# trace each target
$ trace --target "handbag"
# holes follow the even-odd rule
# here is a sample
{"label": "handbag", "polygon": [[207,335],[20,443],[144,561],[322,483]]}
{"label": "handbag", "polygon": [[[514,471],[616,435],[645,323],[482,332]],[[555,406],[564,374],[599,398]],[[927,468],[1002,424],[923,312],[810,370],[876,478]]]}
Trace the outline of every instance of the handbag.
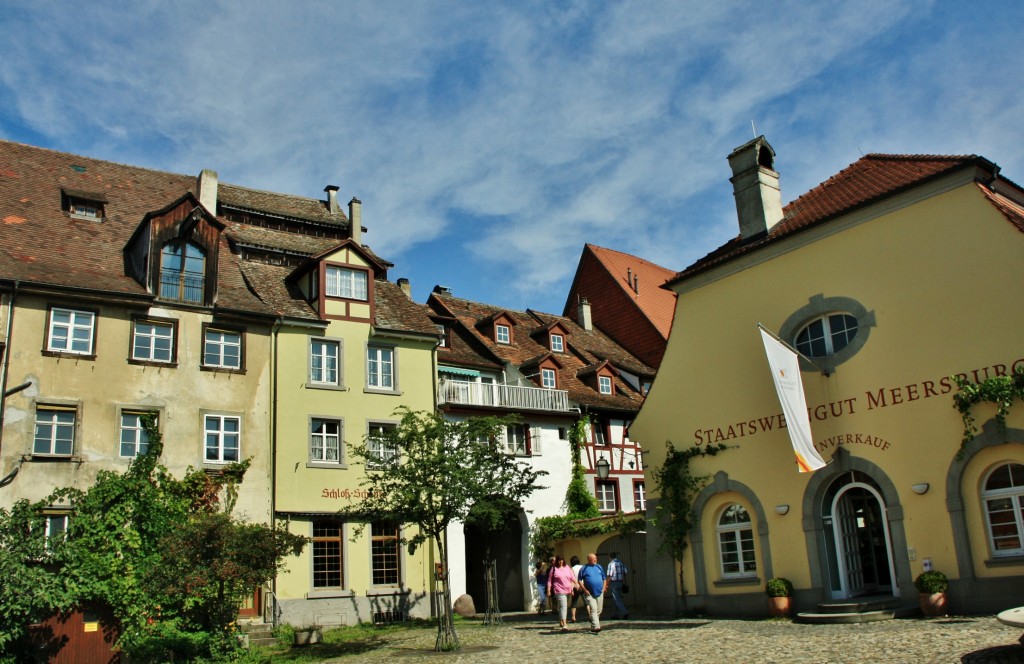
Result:
{"label": "handbag", "polygon": [[622,594],[627,594],[629,591],[629,585],[624,583],[621,590]]}

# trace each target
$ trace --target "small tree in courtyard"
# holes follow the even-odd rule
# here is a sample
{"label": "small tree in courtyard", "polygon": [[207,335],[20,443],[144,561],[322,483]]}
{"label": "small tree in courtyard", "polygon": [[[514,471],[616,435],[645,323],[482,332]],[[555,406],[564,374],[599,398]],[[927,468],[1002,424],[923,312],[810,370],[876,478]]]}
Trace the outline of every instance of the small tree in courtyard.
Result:
{"label": "small tree in courtyard", "polygon": [[[413,411],[403,408],[398,426],[368,440],[353,450],[354,456],[364,461],[368,471],[361,485],[370,489],[370,495],[363,503],[343,513],[366,522],[385,520],[416,525],[416,531],[403,538],[411,553],[419,546],[431,540],[436,544],[441,565],[442,596],[435,651],[452,651],[461,648],[453,623],[448,554],[444,537],[447,528],[454,522],[467,520],[475,504],[489,504],[493,496],[502,496],[505,502],[520,503],[539,487],[536,480],[542,474],[503,452],[494,442],[512,420],[495,418],[469,418],[463,421],[448,421],[438,412]],[[488,519],[478,511],[473,520]]]}

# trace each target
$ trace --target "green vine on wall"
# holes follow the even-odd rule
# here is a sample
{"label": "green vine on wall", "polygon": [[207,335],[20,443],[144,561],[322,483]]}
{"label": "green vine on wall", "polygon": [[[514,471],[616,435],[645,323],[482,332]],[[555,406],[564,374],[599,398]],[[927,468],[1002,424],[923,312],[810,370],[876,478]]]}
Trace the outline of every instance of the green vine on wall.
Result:
{"label": "green vine on wall", "polygon": [[627,515],[620,512],[610,517],[601,517],[594,519],[579,519],[571,515],[559,515],[537,518],[531,536],[531,548],[535,557],[542,560],[552,555],[554,551],[554,543],[568,539],[581,539],[593,536],[614,533],[626,535],[642,531],[646,522],[643,514],[633,514]]}
{"label": "green vine on wall", "polygon": [[689,462],[696,457],[707,456],[715,456],[729,447],[723,443],[677,449],[669,440],[665,460],[661,467],[653,470],[653,478],[660,496],[660,500],[656,509],[654,519],[663,535],[663,542],[660,550],[668,553],[681,564],[687,544],[687,538],[693,525],[692,503],[697,494],[708,482],[710,475],[693,475]]}
{"label": "green vine on wall", "polygon": [[965,446],[977,435],[978,429],[972,411],[973,406],[983,402],[995,404],[997,408],[995,419],[1001,432],[1005,435],[1006,426],[1005,421],[1014,400],[1024,400],[1024,368],[1018,368],[1012,375],[988,378],[978,383],[973,383],[960,376],[951,377],[960,390],[953,395],[954,407],[960,412],[964,426],[962,442],[957,457],[961,457]]}

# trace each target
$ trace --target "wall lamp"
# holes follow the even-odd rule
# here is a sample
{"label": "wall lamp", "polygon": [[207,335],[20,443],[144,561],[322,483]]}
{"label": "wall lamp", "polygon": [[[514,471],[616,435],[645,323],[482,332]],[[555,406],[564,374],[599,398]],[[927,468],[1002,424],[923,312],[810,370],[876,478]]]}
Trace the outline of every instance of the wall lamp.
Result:
{"label": "wall lamp", "polygon": [[914,484],[911,488],[914,493],[920,495],[927,493],[930,487],[929,483],[920,483]]}
{"label": "wall lamp", "polygon": [[602,455],[596,463],[596,467],[597,477],[603,480],[609,478],[610,468],[610,462]]}
{"label": "wall lamp", "polygon": [[776,513],[780,515],[786,515],[791,507],[787,504],[780,504],[775,507]]}

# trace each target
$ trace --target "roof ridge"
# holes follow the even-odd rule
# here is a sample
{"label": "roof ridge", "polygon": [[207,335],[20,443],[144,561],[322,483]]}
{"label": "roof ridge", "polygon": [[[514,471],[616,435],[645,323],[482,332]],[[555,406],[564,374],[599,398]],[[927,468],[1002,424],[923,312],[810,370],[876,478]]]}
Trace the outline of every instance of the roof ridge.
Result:
{"label": "roof ridge", "polygon": [[628,257],[647,264],[660,270],[674,274],[676,271],[634,254],[589,243],[585,245],[593,250],[596,249],[605,252],[609,252]]}
{"label": "roof ridge", "polygon": [[267,189],[259,189],[235,184],[228,182],[220,182],[219,187],[228,187],[256,193],[268,194],[277,197],[283,197],[317,202],[318,203],[323,203],[323,199],[274,191]]}
{"label": "roof ridge", "polygon": [[154,173],[195,179],[196,176],[180,173],[127,163],[87,156],[52,148],[33,145],[7,139],[0,138],[0,142],[37,151],[43,151],[58,155],[107,164]]}

